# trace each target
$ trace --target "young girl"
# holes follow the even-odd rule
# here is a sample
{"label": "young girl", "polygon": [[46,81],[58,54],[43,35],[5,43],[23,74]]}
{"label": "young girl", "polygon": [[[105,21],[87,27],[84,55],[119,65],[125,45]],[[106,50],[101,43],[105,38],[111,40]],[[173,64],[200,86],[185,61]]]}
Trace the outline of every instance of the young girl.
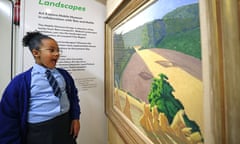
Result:
{"label": "young girl", "polygon": [[28,32],[26,36],[23,39],[23,46],[28,46],[35,60],[35,64],[28,70],[16,76],[8,85],[3,94],[0,104],[0,144],[72,144],[76,143],[75,139],[77,136],[80,129],[80,124],[79,120],[80,114],[80,109],[78,96],[78,92],[74,83],[73,79],[66,70],[55,67],[60,54],[59,48],[57,42],[52,38],[39,32]]}

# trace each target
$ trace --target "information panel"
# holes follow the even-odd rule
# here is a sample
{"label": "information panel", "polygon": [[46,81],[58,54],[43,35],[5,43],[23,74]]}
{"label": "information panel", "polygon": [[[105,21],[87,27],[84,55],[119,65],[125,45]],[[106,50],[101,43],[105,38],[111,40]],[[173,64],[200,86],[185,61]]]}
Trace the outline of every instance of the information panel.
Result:
{"label": "information panel", "polygon": [[[103,93],[104,73],[104,22],[106,15],[105,6],[99,2],[92,0],[26,0],[22,2],[24,10],[22,25],[23,25],[22,36],[27,33],[25,32],[37,30],[54,38],[58,43],[61,53],[57,66],[68,70],[74,78],[74,79],[79,91],[80,101],[82,110],[81,119],[81,128],[80,139],[81,143],[100,143],[106,143],[106,131],[105,133],[106,128],[104,112],[104,97]],[[28,48],[23,48],[23,70],[26,70],[34,64],[34,59]],[[90,133],[92,137],[101,137],[97,142],[94,138],[90,139],[89,138]],[[96,125],[96,119],[102,124]]]}

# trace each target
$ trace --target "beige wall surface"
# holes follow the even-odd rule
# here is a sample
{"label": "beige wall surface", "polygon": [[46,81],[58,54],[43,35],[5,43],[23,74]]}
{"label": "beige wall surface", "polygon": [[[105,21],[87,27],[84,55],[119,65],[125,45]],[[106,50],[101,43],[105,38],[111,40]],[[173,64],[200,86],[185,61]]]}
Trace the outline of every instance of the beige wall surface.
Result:
{"label": "beige wall surface", "polygon": [[107,10],[107,17],[109,17],[112,13],[123,0],[106,0]]}
{"label": "beige wall surface", "polygon": [[123,140],[120,136],[110,120],[108,120],[108,144],[125,144]]}

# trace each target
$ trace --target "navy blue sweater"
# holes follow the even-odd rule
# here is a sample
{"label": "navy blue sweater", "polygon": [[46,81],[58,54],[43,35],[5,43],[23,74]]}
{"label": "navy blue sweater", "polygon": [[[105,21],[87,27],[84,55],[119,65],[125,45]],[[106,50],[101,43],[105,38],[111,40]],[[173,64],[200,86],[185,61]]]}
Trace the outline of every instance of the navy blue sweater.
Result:
{"label": "navy blue sweater", "polygon": [[[28,115],[29,105],[30,92],[31,80],[31,75],[32,67],[30,69],[16,76],[9,84],[3,93],[2,98],[0,104],[0,144],[26,144],[27,126]],[[73,80],[70,74],[66,71],[62,69],[57,68],[64,78],[66,83],[66,90],[70,103],[70,113],[71,119],[79,119],[80,115],[80,107],[79,103],[78,92]]]}

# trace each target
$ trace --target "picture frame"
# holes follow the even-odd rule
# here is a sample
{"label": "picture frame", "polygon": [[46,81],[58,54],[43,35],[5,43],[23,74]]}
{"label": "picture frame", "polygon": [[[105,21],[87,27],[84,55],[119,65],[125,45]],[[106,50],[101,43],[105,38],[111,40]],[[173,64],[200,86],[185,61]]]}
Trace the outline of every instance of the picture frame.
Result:
{"label": "picture frame", "polygon": [[[120,135],[126,143],[136,144],[155,143],[154,141],[140,131],[136,126],[132,124],[131,120],[128,119],[117,106],[114,102],[114,93],[115,95],[114,86],[115,85],[114,78],[114,54],[113,49],[114,45],[113,41],[113,34],[116,29],[124,23],[128,22],[128,20],[135,15],[136,15],[155,2],[155,0],[150,1],[146,0],[142,0],[138,1],[123,1],[106,21],[105,24],[105,61],[105,111],[107,116],[114,126]],[[208,83],[207,85],[211,84],[207,79],[210,77],[207,78],[206,74],[203,74],[203,79],[204,83]],[[205,119],[210,120],[212,119],[210,112]],[[203,63],[209,65],[209,60],[207,57]],[[204,7],[208,4],[200,2],[200,7]],[[208,55],[207,49],[203,50],[204,55]],[[200,32],[207,33],[206,29],[202,30],[202,28]],[[203,69],[209,71],[208,67]],[[201,19],[207,18],[202,16],[201,16]],[[202,23],[206,24],[206,21],[202,22]],[[204,95],[208,95],[208,93]]]}
{"label": "picture frame", "polygon": [[[114,90],[113,77],[113,60],[112,62],[113,55],[112,46],[113,42],[112,41],[112,37],[113,29],[122,22],[130,15],[137,11],[138,10],[139,11],[145,7],[149,4],[153,2],[153,0],[149,1],[150,0],[143,0],[135,1],[125,0],[127,1],[122,1],[110,17],[106,20],[105,25],[105,79],[105,110],[107,117],[111,120],[123,139],[126,143],[139,144],[143,144],[147,143],[151,144],[152,142],[144,135],[133,125],[131,123],[121,112],[119,109],[114,106],[113,99]],[[140,9],[138,8],[143,7]]]}

